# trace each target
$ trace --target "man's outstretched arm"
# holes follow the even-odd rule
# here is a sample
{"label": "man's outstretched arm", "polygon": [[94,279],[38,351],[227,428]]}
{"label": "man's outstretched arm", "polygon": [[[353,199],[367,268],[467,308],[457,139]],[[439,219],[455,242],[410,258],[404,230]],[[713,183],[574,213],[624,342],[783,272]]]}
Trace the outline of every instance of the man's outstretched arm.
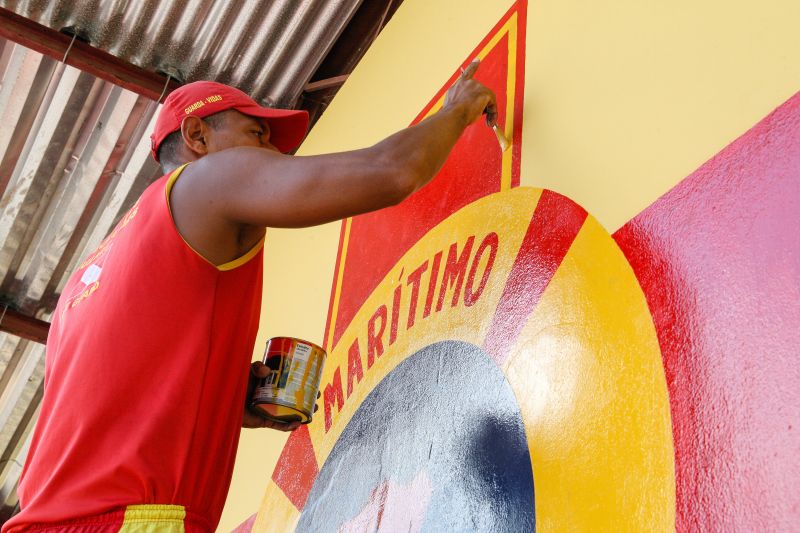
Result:
{"label": "man's outstretched arm", "polygon": [[371,147],[348,152],[304,157],[289,156],[258,148],[246,147],[233,148],[209,154],[186,169],[192,187],[184,185],[181,198],[174,198],[173,202],[184,202],[192,205],[192,212],[203,214],[200,223],[241,225],[261,227],[304,227],[332,221],[396,204],[432,179],[441,167],[465,128],[487,111],[490,121],[495,113],[495,97],[491,91],[471,78],[479,64],[473,63],[465,71],[460,79],[450,90],[442,110],[420,123],[396,133]]}

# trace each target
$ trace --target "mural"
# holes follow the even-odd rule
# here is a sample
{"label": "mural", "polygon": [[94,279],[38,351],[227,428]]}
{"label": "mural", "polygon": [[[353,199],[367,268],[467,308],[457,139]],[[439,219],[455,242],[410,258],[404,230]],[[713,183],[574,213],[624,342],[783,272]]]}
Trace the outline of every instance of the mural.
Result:
{"label": "mural", "polygon": [[[437,178],[398,207],[343,221],[325,336],[329,356],[322,381],[320,410],[313,423],[292,434],[267,485],[260,512],[241,527],[243,531],[481,531],[790,531],[800,522],[800,500],[794,487],[800,474],[798,431],[800,312],[800,92],[611,236],[585,209],[553,191],[520,186],[524,84],[526,1],[517,2],[464,60],[483,59],[477,78],[497,91],[501,123],[513,149],[502,153],[491,130],[478,123],[467,131]],[[458,69],[413,122],[437,111]]]}
{"label": "mural", "polygon": [[[321,420],[293,433],[271,478],[254,530],[460,530],[525,531],[562,525],[582,529],[628,524],[669,529],[674,522],[673,454],[668,396],[655,331],[644,297],[631,268],[609,234],[578,205],[553,192],[518,186],[523,86],[525,3],[517,4],[465,61],[482,57],[478,78],[498,91],[501,123],[514,148],[503,154],[492,131],[480,123],[469,128],[436,180],[398,207],[344,221],[325,344],[329,355],[322,381]],[[437,110],[457,71],[416,120]]]}

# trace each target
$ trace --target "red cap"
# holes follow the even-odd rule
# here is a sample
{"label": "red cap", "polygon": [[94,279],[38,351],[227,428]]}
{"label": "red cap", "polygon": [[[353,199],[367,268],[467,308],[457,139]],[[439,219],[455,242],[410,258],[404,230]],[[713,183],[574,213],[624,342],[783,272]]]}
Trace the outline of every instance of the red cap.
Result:
{"label": "red cap", "polygon": [[190,115],[201,118],[230,109],[234,109],[246,115],[268,119],[270,130],[270,143],[284,153],[289,152],[300,144],[306,134],[309,119],[307,111],[266,108],[259,105],[245,93],[235,88],[214,81],[198,81],[181,86],[167,96],[159,113],[151,138],[151,153],[158,162],[157,152],[162,141],[170,134],[180,129],[183,118]]}

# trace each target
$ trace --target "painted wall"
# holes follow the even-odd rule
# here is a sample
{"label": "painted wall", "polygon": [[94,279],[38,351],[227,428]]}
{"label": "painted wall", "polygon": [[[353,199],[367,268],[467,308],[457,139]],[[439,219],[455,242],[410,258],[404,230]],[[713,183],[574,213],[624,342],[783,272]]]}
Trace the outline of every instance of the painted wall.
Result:
{"label": "painted wall", "polygon": [[245,431],[221,531],[247,520],[260,531],[325,525],[360,531],[380,522],[386,528],[531,530],[609,530],[628,529],[787,530],[800,519],[794,481],[798,476],[798,350],[800,255],[800,138],[800,77],[797,3],[782,0],[738,7],[723,2],[648,4],[632,1],[601,5],[576,2],[405,1],[305,143],[301,153],[318,153],[366,146],[434,111],[459,68],[477,55],[485,59],[478,76],[499,94],[502,124],[515,146],[502,155],[491,132],[479,124],[470,128],[438,178],[401,207],[317,229],[268,232],[264,315],[258,347],[271,335],[295,335],[329,347],[320,412],[314,422],[290,437]]}

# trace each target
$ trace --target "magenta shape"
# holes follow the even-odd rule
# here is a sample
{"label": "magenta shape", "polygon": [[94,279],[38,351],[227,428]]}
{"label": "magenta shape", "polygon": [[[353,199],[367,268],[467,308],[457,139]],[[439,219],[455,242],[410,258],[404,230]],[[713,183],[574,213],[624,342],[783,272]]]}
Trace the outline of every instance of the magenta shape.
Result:
{"label": "magenta shape", "polygon": [[791,531],[800,525],[800,344],[800,96],[799,92],[613,235],[633,267],[645,293],[657,329],[670,395],[675,449],[677,512],[676,531]]}

